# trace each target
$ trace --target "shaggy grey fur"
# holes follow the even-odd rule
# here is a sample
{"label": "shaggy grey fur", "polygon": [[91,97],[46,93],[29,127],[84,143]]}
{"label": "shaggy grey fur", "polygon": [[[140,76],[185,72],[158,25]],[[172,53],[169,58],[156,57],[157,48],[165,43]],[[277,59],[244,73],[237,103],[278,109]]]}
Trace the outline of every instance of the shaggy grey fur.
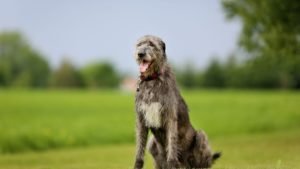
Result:
{"label": "shaggy grey fur", "polygon": [[208,144],[207,137],[203,131],[196,131],[191,125],[188,112],[188,108],[179,91],[176,85],[175,78],[167,62],[165,43],[158,37],[148,35],[139,39],[136,48],[135,58],[142,70],[144,70],[143,63],[147,67],[146,71],[142,71],[135,102],[136,108],[136,142],[137,146],[135,164],[134,168],[137,169],[143,168],[145,150],[149,129],[153,135],[149,142],[149,150],[154,159],[156,169],[183,168],[206,168],[211,167],[213,161],[219,157],[219,153],[213,154]]}

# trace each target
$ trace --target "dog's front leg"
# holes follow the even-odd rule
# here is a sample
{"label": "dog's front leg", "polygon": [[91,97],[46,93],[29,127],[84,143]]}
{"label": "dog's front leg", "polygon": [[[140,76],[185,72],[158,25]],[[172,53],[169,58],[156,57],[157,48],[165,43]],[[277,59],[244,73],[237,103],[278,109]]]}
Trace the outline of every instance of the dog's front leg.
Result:
{"label": "dog's front leg", "polygon": [[143,168],[144,160],[144,156],[147,139],[148,133],[148,129],[145,125],[143,121],[141,116],[139,116],[141,114],[138,114],[138,116],[136,123],[136,155],[134,169],[141,169]]}
{"label": "dog's front leg", "polygon": [[171,112],[170,116],[171,116],[167,124],[168,125],[167,130],[168,145],[167,149],[168,151],[167,155],[167,159],[168,167],[171,169],[177,168],[179,167],[178,156],[178,137],[177,114],[174,108],[174,112]]}

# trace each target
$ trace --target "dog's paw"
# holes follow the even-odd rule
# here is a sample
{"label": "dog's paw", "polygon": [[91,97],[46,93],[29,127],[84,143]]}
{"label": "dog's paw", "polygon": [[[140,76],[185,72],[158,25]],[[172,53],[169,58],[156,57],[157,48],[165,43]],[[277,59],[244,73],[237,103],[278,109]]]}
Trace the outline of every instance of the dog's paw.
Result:
{"label": "dog's paw", "polygon": [[138,159],[135,161],[134,168],[135,169],[142,169],[143,167],[144,161],[140,159]]}
{"label": "dog's paw", "polygon": [[167,161],[168,167],[170,169],[177,169],[181,166],[179,166],[179,161],[176,159],[171,159]]}

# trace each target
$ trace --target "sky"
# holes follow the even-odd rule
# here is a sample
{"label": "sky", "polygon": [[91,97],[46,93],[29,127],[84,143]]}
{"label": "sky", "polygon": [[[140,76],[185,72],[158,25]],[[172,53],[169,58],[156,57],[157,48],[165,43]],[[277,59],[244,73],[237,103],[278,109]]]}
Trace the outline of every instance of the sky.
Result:
{"label": "sky", "polygon": [[229,22],[226,18],[221,5],[221,1],[215,0],[206,0],[208,1],[196,0],[185,1],[179,0],[128,0],[124,1],[118,0],[24,0],[0,0],[0,31],[15,30],[22,32],[30,42],[35,49],[42,53],[53,67],[57,67],[64,58],[70,59],[75,65],[80,66],[99,61],[108,61],[114,64],[116,68],[120,71],[128,73],[137,73],[138,69],[133,56],[135,43],[138,38],[147,34],[159,36],[165,41],[168,59],[173,65],[183,66],[190,62],[197,70],[205,67],[213,57],[226,58],[232,51],[236,49],[238,36],[242,25],[238,21]]}

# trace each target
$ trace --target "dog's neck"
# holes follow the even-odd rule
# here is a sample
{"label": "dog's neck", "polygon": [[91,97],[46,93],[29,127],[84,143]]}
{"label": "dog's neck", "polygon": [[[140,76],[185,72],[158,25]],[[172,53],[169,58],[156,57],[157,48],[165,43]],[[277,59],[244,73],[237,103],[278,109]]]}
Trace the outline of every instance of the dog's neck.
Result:
{"label": "dog's neck", "polygon": [[163,69],[159,70],[161,71],[156,71],[150,75],[145,75],[141,73],[139,77],[139,79],[137,85],[137,90],[136,90],[138,93],[141,83],[154,80],[159,79],[159,78],[163,73]]}
{"label": "dog's neck", "polygon": [[149,81],[153,80],[158,79],[161,74],[161,72],[154,72],[154,73],[148,76],[146,76],[142,74],[140,76],[140,80],[143,81]]}

